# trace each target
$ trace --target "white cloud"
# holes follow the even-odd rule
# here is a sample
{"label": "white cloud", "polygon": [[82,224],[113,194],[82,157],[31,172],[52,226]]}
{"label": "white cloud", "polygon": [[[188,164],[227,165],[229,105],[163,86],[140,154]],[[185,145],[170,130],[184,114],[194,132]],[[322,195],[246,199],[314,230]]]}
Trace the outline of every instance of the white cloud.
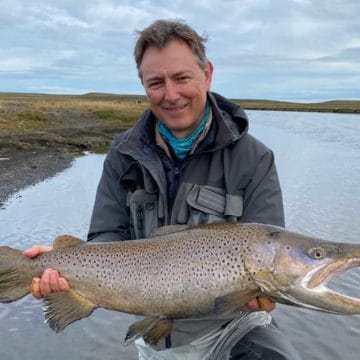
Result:
{"label": "white cloud", "polygon": [[[301,0],[241,0],[202,0],[191,3],[183,0],[143,0],[139,1],[113,0],[84,1],[59,0],[0,0],[0,91],[22,91],[35,85],[53,92],[62,89],[97,91],[142,91],[136,73],[132,55],[135,29],[141,29],[159,18],[182,18],[202,34],[207,33],[209,37],[207,47],[209,56],[215,66],[214,89],[229,97],[246,96],[272,97],[275,93],[280,98],[297,91],[302,94],[309,93],[338,94],[337,89],[346,97],[350,91],[360,98],[356,85],[360,75],[359,63],[360,33],[360,23],[358,19],[360,5],[359,1]],[[325,93],[323,83],[329,89]],[[312,92],[307,87],[311,83]]]}
{"label": "white cloud", "polygon": [[33,59],[15,58],[9,58],[5,59],[0,59],[0,73],[4,72],[5,73],[20,73],[18,74],[29,72],[34,68],[34,63]]}

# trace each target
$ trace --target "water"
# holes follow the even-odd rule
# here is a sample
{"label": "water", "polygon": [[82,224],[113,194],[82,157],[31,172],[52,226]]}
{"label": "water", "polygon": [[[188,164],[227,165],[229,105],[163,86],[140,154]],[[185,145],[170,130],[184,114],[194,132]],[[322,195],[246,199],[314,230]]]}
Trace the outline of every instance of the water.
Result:
{"label": "water", "polygon": [[[251,122],[251,133],[268,145],[274,151],[281,184],[283,191],[287,228],[335,241],[360,243],[360,225],[359,221],[360,205],[360,116],[352,115],[281,112],[266,112],[248,111]],[[354,360],[359,358],[360,316],[341,316],[315,312],[279,305],[275,311],[274,316],[281,327],[305,359],[331,359]],[[349,295],[360,297],[360,269],[353,269],[335,280],[332,288]]]}
{"label": "water", "polygon": [[[360,212],[360,116],[352,115],[285,112],[269,112],[247,111],[251,121],[250,132],[274,150],[279,174],[283,189],[287,228],[340,242],[360,242],[360,225],[358,219]],[[132,316],[104,310],[96,310],[92,316],[70,325],[59,337],[44,325],[40,302],[30,296],[15,303],[0,305],[0,338],[1,360],[38,359],[71,360],[100,359],[135,359],[133,347],[122,347],[122,341],[127,327],[133,320]],[[53,238],[60,234],[68,233],[85,238],[88,229],[91,210],[104,156],[100,155],[88,155],[76,160],[73,167],[54,178],[18,193],[7,202],[5,210],[0,211],[0,244],[24,249],[39,243],[49,244]],[[360,327],[360,316],[339,316],[279,305],[273,314],[280,326],[300,352],[304,359],[334,359],[352,360],[358,359]],[[349,295],[360,297],[359,285],[360,271],[353,270],[339,277],[333,286]]]}
{"label": "water", "polygon": [[[134,321],[133,316],[99,309],[91,316],[70,326],[60,335],[55,334],[43,322],[43,316],[40,302],[29,296],[19,301],[5,305],[0,303],[0,360],[22,360],[49,359],[53,360],[128,359],[136,359],[134,346],[123,347],[122,343],[128,326]],[[72,234],[81,238],[86,238],[97,184],[100,178],[104,156],[100,155],[91,155],[78,158],[72,167],[54,178],[24,190],[12,197],[6,204],[6,210],[0,211],[0,244],[24,249],[36,244],[50,244],[54,238],[60,234]]]}

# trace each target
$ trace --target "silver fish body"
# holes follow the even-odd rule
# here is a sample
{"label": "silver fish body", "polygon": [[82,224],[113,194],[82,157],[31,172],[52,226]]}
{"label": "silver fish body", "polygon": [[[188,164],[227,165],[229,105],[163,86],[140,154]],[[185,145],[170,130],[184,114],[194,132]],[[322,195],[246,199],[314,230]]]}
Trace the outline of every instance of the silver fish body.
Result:
{"label": "silver fish body", "polygon": [[59,237],[54,243],[54,250],[43,254],[32,260],[22,257],[20,251],[4,247],[0,248],[0,302],[10,302],[28,294],[32,277],[41,275],[45,268],[52,267],[68,280],[71,290],[50,295],[45,300],[45,317],[52,330],[61,331],[72,322],[89,315],[97,307],[129,313],[145,315],[149,318],[133,325],[126,336],[128,340],[142,336],[150,343],[156,343],[171,330],[171,320],[178,318],[202,317],[207,315],[228,313],[243,305],[256,296],[267,295],[283,303],[339,314],[360,314],[360,300],[343,295],[324,287],[331,277],[347,269],[360,265],[360,245],[335,243],[309,237],[269,225],[233,223],[219,223],[192,227],[184,226],[173,226],[160,230],[161,234],[150,239],[97,244],[90,244],[69,236]]}

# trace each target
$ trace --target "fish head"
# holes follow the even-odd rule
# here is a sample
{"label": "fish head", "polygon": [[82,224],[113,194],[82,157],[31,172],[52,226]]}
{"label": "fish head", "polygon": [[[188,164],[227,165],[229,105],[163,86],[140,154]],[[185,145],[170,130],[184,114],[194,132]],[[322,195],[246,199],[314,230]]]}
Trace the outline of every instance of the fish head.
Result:
{"label": "fish head", "polygon": [[[270,247],[273,254],[271,264],[266,271],[253,271],[255,283],[261,288],[262,292],[282,303],[299,306],[321,311],[342,314],[360,314],[360,299],[348,296],[326,287],[327,283],[336,276],[351,268],[360,266],[360,244],[337,243],[309,237],[285,230],[270,227],[265,230],[264,242]],[[250,266],[254,266],[254,261]]]}

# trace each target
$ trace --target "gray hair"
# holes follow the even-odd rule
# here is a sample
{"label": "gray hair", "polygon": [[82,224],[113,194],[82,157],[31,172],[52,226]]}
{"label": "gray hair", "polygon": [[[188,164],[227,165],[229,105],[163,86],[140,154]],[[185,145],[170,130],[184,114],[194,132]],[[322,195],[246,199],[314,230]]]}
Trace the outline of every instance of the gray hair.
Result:
{"label": "gray hair", "polygon": [[134,50],[134,55],[139,77],[142,78],[141,70],[140,68],[145,50],[149,47],[155,47],[162,50],[171,40],[180,40],[185,42],[190,48],[194,54],[201,69],[205,70],[208,60],[206,56],[204,43],[208,40],[206,36],[200,36],[197,32],[180,20],[176,20],[172,21],[168,20],[158,20],[141,31],[135,31],[138,35]]}

